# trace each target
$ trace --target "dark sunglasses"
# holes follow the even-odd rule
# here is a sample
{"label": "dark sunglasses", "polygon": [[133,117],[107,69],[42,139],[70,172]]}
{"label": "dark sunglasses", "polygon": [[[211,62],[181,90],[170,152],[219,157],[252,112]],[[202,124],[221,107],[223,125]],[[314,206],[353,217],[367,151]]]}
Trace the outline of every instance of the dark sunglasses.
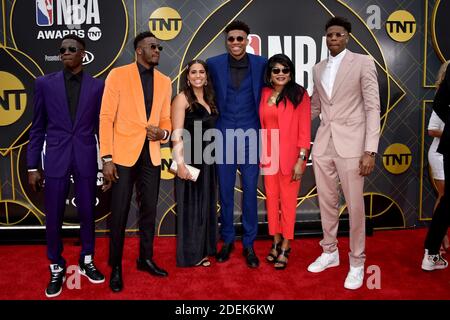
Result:
{"label": "dark sunglasses", "polygon": [[78,48],[77,47],[69,46],[70,47],[65,48],[67,47],[61,47],[59,50],[60,54],[64,54],[67,50],[72,53],[74,53],[78,51]]}
{"label": "dark sunglasses", "polygon": [[271,70],[273,74],[279,74],[281,72],[284,74],[289,74],[290,72],[290,68],[281,68],[283,69],[277,68],[272,68],[272,70]]}
{"label": "dark sunglasses", "polygon": [[141,46],[144,47],[142,48],[149,47],[153,50],[154,50],[158,49],[160,52],[161,50],[162,52],[163,48],[161,45],[157,44],[152,44],[148,46]]}
{"label": "dark sunglasses", "polygon": [[244,37],[240,36],[235,37],[231,36],[227,38],[228,42],[234,42],[236,40],[238,42],[242,42],[244,41]]}

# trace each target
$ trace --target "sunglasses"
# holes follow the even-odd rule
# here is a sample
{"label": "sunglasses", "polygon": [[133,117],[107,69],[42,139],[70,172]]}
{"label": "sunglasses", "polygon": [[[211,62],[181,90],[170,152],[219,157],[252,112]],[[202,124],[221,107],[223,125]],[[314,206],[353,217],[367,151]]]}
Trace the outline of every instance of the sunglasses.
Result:
{"label": "sunglasses", "polygon": [[244,37],[240,36],[234,37],[235,36],[231,36],[227,38],[228,42],[234,42],[236,40],[238,42],[242,42],[244,41]]}
{"label": "sunglasses", "polygon": [[277,68],[272,68],[272,70],[271,70],[273,74],[279,74],[281,72],[284,74],[288,74],[290,73],[290,69],[288,68],[281,68],[283,69]]}
{"label": "sunglasses", "polygon": [[142,48],[149,47],[153,50],[159,49],[157,50],[162,51],[163,49],[163,47],[161,45],[157,44],[152,44],[148,46],[142,46]]}
{"label": "sunglasses", "polygon": [[60,54],[64,54],[67,50],[71,53],[74,53],[78,51],[78,48],[77,47],[69,46],[70,47],[65,48],[67,47],[61,47],[59,50]]}
{"label": "sunglasses", "polygon": [[330,39],[334,37],[332,36],[336,36],[337,39],[338,37],[338,39],[345,36],[346,34],[347,33],[333,32],[329,32],[331,33],[327,33],[326,36],[326,37]]}

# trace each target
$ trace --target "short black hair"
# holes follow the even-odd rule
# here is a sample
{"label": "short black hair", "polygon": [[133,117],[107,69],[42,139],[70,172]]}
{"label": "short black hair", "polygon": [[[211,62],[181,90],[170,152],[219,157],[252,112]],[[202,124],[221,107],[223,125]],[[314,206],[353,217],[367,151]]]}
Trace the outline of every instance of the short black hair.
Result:
{"label": "short black hair", "polygon": [[245,23],[241,21],[237,20],[236,20],[227,25],[227,26],[224,31],[226,33],[227,33],[233,30],[239,30],[244,31],[248,36],[250,33],[250,27]]}
{"label": "short black hair", "polygon": [[81,44],[83,50],[84,48],[85,50],[86,46],[85,41],[81,38],[78,36],[74,34],[67,34],[62,38],[62,42],[63,41],[67,39],[75,40],[76,41],[80,44]]}
{"label": "short black hair", "polygon": [[344,28],[348,33],[351,33],[351,24],[346,18],[337,16],[330,19],[329,19],[325,26],[325,32],[329,27],[334,26],[340,26]]}
{"label": "short black hair", "polygon": [[139,43],[141,41],[146,38],[151,37],[156,38],[156,37],[153,33],[149,31],[144,31],[146,32],[142,32],[137,35],[134,40],[134,49],[136,50]]}

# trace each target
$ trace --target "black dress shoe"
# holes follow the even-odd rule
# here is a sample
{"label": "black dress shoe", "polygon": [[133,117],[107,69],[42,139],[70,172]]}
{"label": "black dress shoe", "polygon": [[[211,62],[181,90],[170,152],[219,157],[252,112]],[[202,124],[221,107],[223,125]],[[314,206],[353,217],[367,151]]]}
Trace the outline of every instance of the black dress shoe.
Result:
{"label": "black dress shoe", "polygon": [[62,267],[57,264],[51,264],[50,267],[50,280],[47,287],[45,291],[45,293],[48,298],[52,298],[58,296],[62,291],[63,284],[65,280],[66,268]]}
{"label": "black dress shoe", "polygon": [[152,260],[148,259],[142,260],[144,259],[137,259],[137,269],[143,271],[145,271],[153,275],[162,277],[166,277],[168,276],[168,272],[158,267]]}
{"label": "black dress shoe", "polygon": [[216,257],[217,262],[224,262],[230,259],[230,254],[233,250],[234,248],[234,244],[232,243],[224,243],[221,249],[217,254]]}
{"label": "black dress shoe", "polygon": [[259,260],[254,251],[253,247],[248,247],[243,250],[243,255],[245,256],[248,267],[253,268],[257,268],[259,265]]}
{"label": "black dress shoe", "polygon": [[118,292],[122,291],[123,288],[122,273],[121,267],[116,267],[118,266],[114,267],[113,266],[110,281],[110,287],[113,292]]}

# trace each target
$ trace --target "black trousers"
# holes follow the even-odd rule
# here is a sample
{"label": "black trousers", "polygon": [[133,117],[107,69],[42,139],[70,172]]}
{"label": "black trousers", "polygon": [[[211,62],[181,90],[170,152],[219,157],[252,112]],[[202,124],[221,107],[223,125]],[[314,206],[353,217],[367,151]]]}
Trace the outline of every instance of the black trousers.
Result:
{"label": "black trousers", "polygon": [[[450,178],[445,183],[445,187],[444,194],[439,203],[433,215],[432,221],[426,237],[425,244],[425,248],[428,249],[428,254],[434,255],[439,253],[440,247],[443,239],[445,235],[450,224]],[[450,154],[444,154],[444,172],[446,179],[450,176]]]}
{"label": "black trousers", "polygon": [[110,251],[109,264],[112,266],[121,266],[125,234],[125,230],[129,212],[133,190],[133,186],[136,185],[136,198],[139,208],[139,222],[140,248],[139,257],[142,259],[152,259],[153,253],[153,242],[159,192],[160,178],[160,166],[154,166],[151,161],[148,142],[146,141],[142,150],[139,158],[135,165],[131,167],[127,167],[116,164],[119,179],[112,187],[112,192],[110,228]]}

